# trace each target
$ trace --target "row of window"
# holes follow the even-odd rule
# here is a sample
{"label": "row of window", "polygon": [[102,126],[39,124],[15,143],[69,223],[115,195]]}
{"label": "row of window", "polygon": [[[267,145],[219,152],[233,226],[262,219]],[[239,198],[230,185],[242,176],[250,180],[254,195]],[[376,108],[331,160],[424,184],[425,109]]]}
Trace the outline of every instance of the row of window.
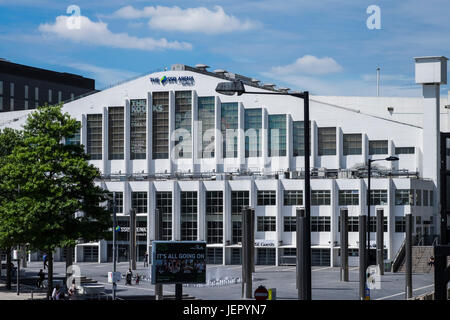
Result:
{"label": "row of window", "polygon": [[[192,158],[192,91],[175,91],[175,158]],[[152,159],[169,159],[169,92],[154,92],[152,98]],[[197,117],[201,124],[199,129],[201,133],[198,156],[202,158],[212,158],[215,154],[215,97],[198,97],[198,112]],[[237,158],[238,151],[239,106],[237,102],[221,103],[220,130],[223,138],[222,143],[222,154],[224,158]],[[131,140],[130,144],[131,152],[131,159],[145,159],[146,107],[147,103],[146,99],[132,99],[130,103],[131,107]],[[262,127],[263,111],[261,107],[253,109],[245,109],[244,116],[245,144],[245,157],[262,157]],[[287,121],[286,114],[268,115],[268,157],[278,157],[287,155]],[[108,155],[110,160],[124,158],[123,144],[124,136],[124,107],[108,107],[109,149]],[[88,135],[87,144],[91,159],[101,159],[101,118],[102,114],[87,114]],[[336,127],[318,128],[318,155],[336,155]],[[343,155],[353,155],[362,154],[362,134],[343,134]],[[304,156],[304,148],[303,121],[293,121],[293,131],[292,136],[294,156]],[[369,155],[388,154],[388,140],[370,140],[369,145]],[[401,147],[395,149],[396,154],[403,154],[414,153],[414,147]],[[96,134],[88,134],[92,130]]]}
{"label": "row of window", "polygon": [[[433,191],[429,190],[423,190],[395,189],[395,205],[433,206]],[[206,191],[206,214],[215,215],[219,215],[223,213],[223,191]],[[249,205],[249,191],[231,191],[231,210],[232,214],[240,214],[243,207]],[[284,190],[284,206],[296,206],[303,205],[303,190]],[[258,190],[257,195],[257,206],[271,206],[276,205],[276,190]],[[358,190],[339,190],[339,205],[359,205],[359,194]],[[311,205],[330,205],[331,199],[331,190],[311,190]],[[139,213],[147,213],[147,192],[132,192],[132,207]],[[371,205],[387,205],[387,190],[371,190]],[[163,194],[165,200],[160,205],[167,206],[172,204],[172,192],[157,192],[157,201]],[[116,192],[116,209],[119,214],[123,212],[123,192]],[[184,204],[183,196],[188,194],[192,197],[195,192],[182,192],[181,203]]]}
{"label": "row of window", "polygon": [[[15,100],[17,100],[20,102],[21,106],[28,110],[29,106],[29,100],[34,100],[30,96],[30,89],[29,85],[23,85],[23,98],[15,99],[16,95],[15,96],[16,87],[14,82],[9,82],[9,92],[10,110],[14,110]],[[48,89],[48,98],[46,102],[51,103],[58,102],[58,103],[63,102],[62,91],[57,91],[57,96],[54,95],[54,91],[52,89]],[[4,85],[4,81],[0,81],[0,110],[3,110],[3,98],[8,95],[5,94]],[[34,95],[35,107],[39,106],[39,87],[34,87]],[[74,100],[74,95],[75,94],[71,93],[71,99]]]}

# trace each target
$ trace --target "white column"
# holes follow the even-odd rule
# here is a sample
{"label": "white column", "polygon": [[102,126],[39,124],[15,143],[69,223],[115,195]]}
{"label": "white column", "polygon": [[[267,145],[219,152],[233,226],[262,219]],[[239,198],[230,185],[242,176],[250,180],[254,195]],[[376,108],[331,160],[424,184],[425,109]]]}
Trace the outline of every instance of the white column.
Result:
{"label": "white column", "polygon": [[245,136],[244,132],[245,124],[245,110],[243,106],[242,102],[239,102],[238,107],[238,159],[239,169],[241,170],[245,168]]}
{"label": "white column", "polygon": [[224,180],[224,222],[225,220],[224,227],[224,234],[225,244],[228,240],[231,245],[232,236],[232,231],[231,210],[231,188],[229,182],[226,180]]}
{"label": "white column", "polygon": [[87,118],[86,114],[82,114],[81,121],[80,137],[81,143],[84,147],[84,152],[87,153]]}
{"label": "white column", "polygon": [[337,265],[337,256],[335,256],[334,243],[335,239],[337,239],[337,233],[338,217],[340,213],[338,203],[338,188],[337,183],[335,179],[331,179],[332,186],[331,187],[331,208],[330,235],[330,266],[334,266]]}
{"label": "white column", "polygon": [[271,165],[269,156],[268,155],[268,115],[267,110],[266,108],[262,108],[262,118],[263,116],[262,123],[262,138],[261,143],[262,151],[262,155],[264,166],[264,170],[262,171],[271,171],[270,168]]}
{"label": "white column", "polygon": [[[317,157],[318,153],[318,129],[316,121],[312,120],[310,129],[311,131],[310,137],[311,141],[311,156],[310,160],[311,168],[313,168],[317,167],[318,161]],[[306,153],[305,156],[307,156]]]}
{"label": "white column", "polygon": [[173,240],[181,240],[181,227],[180,206],[180,189],[177,181],[175,180],[173,181],[172,202],[172,206],[173,204],[172,210],[173,214],[172,215],[172,231],[173,237],[172,235]]}
{"label": "white column", "polygon": [[125,173],[128,174],[132,174],[132,170],[130,167],[130,117],[130,101],[129,99],[125,99],[124,104],[124,165]]}
{"label": "white column", "polygon": [[200,172],[199,155],[198,153],[202,146],[199,137],[201,137],[201,131],[199,132],[198,121],[198,96],[196,91],[192,89],[192,95],[191,118],[191,137],[192,145],[191,143],[192,161],[192,172]]}
{"label": "white column", "polygon": [[155,214],[156,204],[156,192],[155,187],[153,182],[149,182],[148,200],[147,227],[147,249],[148,251],[151,243],[155,238],[155,230],[156,222],[155,218],[156,218]]}
{"label": "white column", "polygon": [[176,167],[174,162],[175,156],[173,155],[174,149],[174,141],[172,138],[172,136],[175,130],[175,96],[174,91],[169,91],[169,169],[168,173],[173,173],[175,168]]}
{"label": "white column", "polygon": [[221,104],[220,100],[218,96],[216,96],[215,99],[215,141],[214,139],[215,147],[214,153],[215,157],[215,164],[216,172],[223,172],[223,168],[222,163],[223,165],[222,145],[221,124]]}
{"label": "white column", "polygon": [[287,114],[286,133],[286,144],[287,150],[286,155],[288,159],[288,167],[286,168],[288,171],[295,170],[295,167],[292,162],[293,162],[293,122],[291,114]]}
{"label": "white column", "polygon": [[104,107],[102,111],[102,167],[103,167],[101,171],[102,171],[104,175],[107,175],[111,173],[109,168],[108,167],[108,158],[109,154],[108,149],[108,143],[109,139],[108,134],[108,108]]}
{"label": "white column", "polygon": [[153,138],[152,129],[152,118],[153,114],[152,93],[148,92],[147,98],[146,119],[146,152],[147,168],[147,172],[149,175],[155,173],[154,164],[154,162],[152,158],[153,154],[152,153],[152,136]]}
{"label": "white column", "polygon": [[342,129],[341,127],[337,127],[336,134],[336,168],[339,169],[343,167],[343,134]]}
{"label": "white column", "polygon": [[[276,199],[277,216],[276,217],[276,237],[275,260],[275,265],[278,266],[279,264],[279,259],[281,248],[280,250],[280,245],[283,245],[282,240],[282,232],[283,224],[282,209],[283,195],[284,191],[283,187],[282,180],[277,180]],[[292,126],[292,122],[291,120],[291,124]],[[255,256],[255,260],[256,262],[256,258]]]}
{"label": "white column", "polygon": [[204,185],[202,181],[198,181],[197,192],[197,227],[198,225],[197,232],[197,239],[200,241],[206,241],[206,213],[205,206],[206,208],[205,193],[205,189]]}
{"label": "white column", "polygon": [[362,134],[362,149],[361,162],[364,164],[366,164],[368,160],[369,154],[369,144],[367,134],[363,133]]}
{"label": "white column", "polygon": [[397,252],[394,252],[394,246],[395,224],[395,186],[392,178],[389,178],[388,193],[388,208],[384,215],[387,217],[388,223],[388,246],[387,244],[388,254],[387,259],[392,260]]}

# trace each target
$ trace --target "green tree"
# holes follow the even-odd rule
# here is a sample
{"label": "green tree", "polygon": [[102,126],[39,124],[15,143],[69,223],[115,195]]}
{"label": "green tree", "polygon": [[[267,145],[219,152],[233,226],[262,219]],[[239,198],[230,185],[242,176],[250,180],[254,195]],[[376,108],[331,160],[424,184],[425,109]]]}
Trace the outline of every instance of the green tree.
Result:
{"label": "green tree", "polygon": [[15,147],[11,155],[7,156],[5,165],[0,169],[0,178],[2,187],[9,192],[20,185],[20,193],[14,202],[10,202],[5,208],[8,213],[15,216],[11,226],[15,227],[21,241],[26,241],[32,250],[38,249],[47,253],[49,265],[48,270],[49,296],[53,289],[53,253],[56,247],[73,247],[78,239],[90,241],[104,238],[111,223],[111,219],[108,209],[101,205],[106,199],[106,192],[100,187],[95,185],[95,181],[100,175],[99,169],[87,163],[88,158],[82,145],[69,145],[64,143],[65,137],[73,137],[80,128],[80,123],[61,111],[61,106],[45,106],[30,114],[24,126],[23,137],[23,143]]}
{"label": "green tree", "polygon": [[[11,228],[11,217],[6,216],[8,211],[2,210],[11,202],[16,200],[18,193],[18,189],[12,188],[8,191],[0,187],[0,248],[4,249],[6,253],[7,261],[6,260],[7,266],[6,285],[7,289],[11,289],[11,248],[20,242],[15,228]],[[7,162],[7,157],[10,156],[14,148],[22,143],[23,137],[22,133],[20,131],[8,128],[3,129],[5,130],[0,130],[0,167],[3,167]]]}

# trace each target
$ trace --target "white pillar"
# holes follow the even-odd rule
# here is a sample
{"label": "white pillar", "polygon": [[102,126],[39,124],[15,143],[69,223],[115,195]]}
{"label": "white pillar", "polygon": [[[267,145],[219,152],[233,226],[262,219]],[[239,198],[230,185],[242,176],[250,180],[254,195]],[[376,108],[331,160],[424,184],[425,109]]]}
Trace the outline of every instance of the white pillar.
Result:
{"label": "white pillar", "polygon": [[[310,130],[311,130],[310,134],[311,146],[310,150],[311,154],[310,160],[311,168],[313,168],[317,167],[318,143],[318,129],[316,121],[312,120],[311,123]],[[305,156],[307,156],[306,153]]]}
{"label": "white pillar", "polygon": [[266,171],[271,171],[270,168],[270,160],[268,156],[268,115],[267,111],[264,107],[263,109],[262,116],[263,117],[262,122],[262,138],[261,142],[262,152],[262,156],[264,165],[263,172]]}
{"label": "white pillar", "polygon": [[125,174],[132,174],[132,168],[130,168],[130,114],[130,101],[129,99],[125,99],[124,104],[124,166]]}
{"label": "white pillar", "polygon": [[168,172],[173,173],[176,167],[174,162],[177,161],[173,159],[175,159],[174,150],[174,141],[172,138],[172,136],[175,130],[175,96],[174,91],[169,91],[169,139],[168,143],[169,147],[168,153],[169,151],[169,168]]}
{"label": "white pillar", "polygon": [[146,154],[147,168],[147,172],[149,175],[155,173],[154,164],[152,157],[153,156],[152,151],[153,146],[152,145],[153,130],[152,119],[153,113],[152,93],[148,92],[147,100],[146,117]]}
{"label": "white pillar", "polygon": [[198,152],[202,147],[201,140],[199,140],[199,135],[201,139],[201,131],[199,132],[198,121],[198,96],[196,91],[192,90],[191,113],[191,148],[192,158],[191,156],[192,164],[192,172],[200,172],[199,156]]}
{"label": "white pillar", "polygon": [[238,159],[239,169],[241,170],[245,168],[245,136],[244,132],[245,126],[245,110],[243,106],[242,102],[239,102],[238,107]]}
{"label": "white pillar", "polygon": [[341,127],[337,127],[336,134],[336,169],[339,169],[343,167],[342,163],[343,157],[343,134],[342,129]]}
{"label": "white pillar", "polygon": [[291,114],[287,114],[287,118],[286,129],[287,127],[286,134],[286,144],[287,150],[286,155],[288,159],[287,163],[288,165],[289,166],[285,169],[289,171],[294,170],[295,170],[295,165],[293,165],[293,160],[294,162],[293,155],[293,122]]}
{"label": "white pillar", "polygon": [[111,173],[109,168],[108,167],[108,143],[109,139],[108,134],[108,109],[109,108],[105,107],[102,110],[102,164],[101,173],[102,171],[104,175],[107,175]]}
{"label": "white pillar", "polygon": [[223,168],[222,163],[223,165],[222,145],[221,124],[221,103],[219,97],[216,96],[215,99],[215,141],[214,139],[215,147],[214,153],[215,157],[215,168],[216,172],[223,172]]}

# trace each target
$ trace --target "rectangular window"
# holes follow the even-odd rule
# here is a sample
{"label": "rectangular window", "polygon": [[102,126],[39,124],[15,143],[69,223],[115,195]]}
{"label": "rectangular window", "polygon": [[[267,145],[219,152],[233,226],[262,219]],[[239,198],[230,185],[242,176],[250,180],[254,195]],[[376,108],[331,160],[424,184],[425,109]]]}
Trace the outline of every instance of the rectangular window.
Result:
{"label": "rectangular window", "polygon": [[132,192],[132,208],[136,210],[136,214],[143,213],[147,213],[148,209],[147,204],[147,192]]}
{"label": "rectangular window", "polygon": [[0,110],[3,110],[3,98],[4,97],[0,96]]}
{"label": "rectangular window", "polygon": [[433,206],[434,204],[434,193],[431,189],[429,192],[430,200],[429,199],[430,206]]}
{"label": "rectangular window", "polygon": [[75,136],[65,138],[65,144],[68,145],[80,145],[81,141],[80,134],[80,127],[75,134],[73,135]]}
{"label": "rectangular window", "polygon": [[311,205],[330,205],[331,201],[331,194],[330,190],[312,190],[311,193]]}
{"label": "rectangular window", "polygon": [[413,190],[405,189],[396,189],[395,192],[395,205],[413,205],[414,203],[414,197]]}
{"label": "rectangular window", "polygon": [[[115,192],[116,213],[123,213],[123,192]],[[111,198],[111,203],[112,205],[113,193],[113,192],[108,192],[108,194]],[[111,206],[111,214],[113,210]]]}
{"label": "rectangular window", "polygon": [[362,134],[343,134],[343,154],[346,155],[361,155],[362,153]]}
{"label": "rectangular window", "polygon": [[268,135],[269,149],[269,157],[282,157],[286,156],[287,149],[286,148],[287,131],[286,130],[286,114],[281,114],[277,115],[268,115],[268,125],[269,131]]}
{"label": "rectangular window", "polygon": [[10,97],[14,97],[14,84],[12,81],[10,84]]}
{"label": "rectangular window", "polygon": [[294,216],[285,216],[284,219],[284,232],[296,232],[296,217]]}
{"label": "rectangular window", "polygon": [[124,159],[124,107],[109,107],[108,110],[108,160],[120,160]]}
{"label": "rectangular window", "polygon": [[[355,216],[350,216],[352,217],[348,217],[348,232],[358,232],[359,228],[359,217]],[[341,232],[341,227],[340,229],[341,223],[341,218],[339,215],[338,220],[338,232]]]}
{"label": "rectangular window", "polygon": [[197,240],[197,191],[182,191],[180,196],[181,204],[180,208],[181,220],[181,241],[193,241]]}
{"label": "rectangular window", "polygon": [[237,244],[242,241],[242,222],[240,221],[234,220],[236,221],[232,221],[232,244]]}
{"label": "rectangular window", "polygon": [[359,191],[357,190],[339,190],[339,205],[343,206],[346,205],[359,205]]}
{"label": "rectangular window", "polygon": [[238,155],[238,138],[237,134],[238,124],[238,103],[222,103],[221,108],[221,129],[223,145],[223,158],[236,158]]}
{"label": "rectangular window", "polygon": [[318,154],[319,156],[328,155],[336,155],[336,128],[334,127],[327,127],[323,128],[318,128]]}
{"label": "rectangular window", "polygon": [[303,191],[301,190],[285,190],[284,193],[284,205],[287,206],[296,206],[303,205]]}
{"label": "rectangular window", "polygon": [[58,102],[59,104],[62,100],[62,92],[60,91],[58,91]]}
{"label": "rectangular window", "polygon": [[175,144],[176,148],[175,157],[178,158],[192,158],[192,92],[190,91],[175,91],[175,130],[177,130]]}
{"label": "rectangular window", "polygon": [[10,98],[10,110],[13,111],[14,111],[14,98]]}
{"label": "rectangular window", "polygon": [[207,233],[207,243],[223,243],[223,191],[206,191],[206,207]]}
{"label": "rectangular window", "polygon": [[211,96],[212,97],[198,97],[198,120],[201,126],[201,148],[199,148],[199,158],[213,158],[215,155],[215,97]]}
{"label": "rectangular window", "polygon": [[[304,121],[293,121],[293,156],[303,156],[305,155],[304,132]],[[310,139],[309,143],[310,147],[310,155],[311,153],[311,123],[310,126]]]}
{"label": "rectangular window", "polygon": [[90,156],[90,160],[102,160],[102,114],[87,114],[87,152]]}
{"label": "rectangular window", "polygon": [[52,101],[52,89],[49,89],[48,92],[48,102],[51,103]]}
{"label": "rectangular window", "polygon": [[396,147],[395,149],[395,153],[396,155],[405,154],[414,154],[415,152],[415,147]]}
{"label": "rectangular window", "polygon": [[417,206],[421,206],[422,190],[418,189],[415,190],[415,196],[416,194],[415,198],[416,200],[415,205]]}
{"label": "rectangular window", "polygon": [[72,102],[74,99],[74,94],[72,93],[70,94],[71,100]]}
{"label": "rectangular window", "polygon": [[388,200],[387,199],[387,190],[371,190],[370,204],[373,205],[387,205]]}
{"label": "rectangular window", "polygon": [[147,99],[131,99],[130,102],[130,160],[141,159],[146,159],[146,133],[147,103]]}
{"label": "rectangular window", "polygon": [[257,231],[260,232],[269,232],[276,231],[276,217],[270,216],[258,216],[257,219]]}
{"label": "rectangular window", "polygon": [[274,190],[258,190],[257,195],[257,205],[260,206],[272,206],[276,205],[276,191]]}
{"label": "rectangular window", "polygon": [[3,81],[0,81],[0,95],[3,95]]}
{"label": "rectangular window", "polygon": [[[370,219],[370,232],[377,232],[376,224],[377,218],[376,216],[371,216]],[[387,217],[383,217],[383,232],[387,232],[388,228]]]}
{"label": "rectangular window", "polygon": [[29,89],[28,85],[25,85],[24,88],[24,98],[27,99],[29,98]]}
{"label": "rectangular window", "polygon": [[231,194],[231,204],[232,214],[237,214],[241,215],[242,207],[247,206],[249,206],[249,191],[232,191]]}
{"label": "rectangular window", "polygon": [[168,159],[169,155],[169,92],[153,92],[152,101],[153,101],[152,112],[152,139],[153,159]]}
{"label": "rectangular window", "polygon": [[156,191],[156,207],[162,215],[162,240],[172,240],[172,192],[168,191],[169,192],[163,191]]}
{"label": "rectangular window", "polygon": [[398,233],[402,233],[406,232],[406,217],[397,217],[396,215],[395,220],[395,232]]}
{"label": "rectangular window", "polygon": [[388,154],[388,141],[386,140],[371,140],[373,141],[369,141],[369,155],[375,155],[380,154],[384,155]]}
{"label": "rectangular window", "polygon": [[36,101],[39,100],[39,88],[37,87],[35,87],[35,99]]}
{"label": "rectangular window", "polygon": [[245,109],[245,124],[244,128],[245,132],[245,157],[261,157],[262,153],[261,142],[262,116],[262,108],[256,109]]}
{"label": "rectangular window", "polygon": [[327,216],[311,216],[311,232],[330,232],[331,228],[331,217]]}
{"label": "rectangular window", "polygon": [[428,190],[423,190],[423,206],[428,206],[429,195],[427,194],[429,193]]}

